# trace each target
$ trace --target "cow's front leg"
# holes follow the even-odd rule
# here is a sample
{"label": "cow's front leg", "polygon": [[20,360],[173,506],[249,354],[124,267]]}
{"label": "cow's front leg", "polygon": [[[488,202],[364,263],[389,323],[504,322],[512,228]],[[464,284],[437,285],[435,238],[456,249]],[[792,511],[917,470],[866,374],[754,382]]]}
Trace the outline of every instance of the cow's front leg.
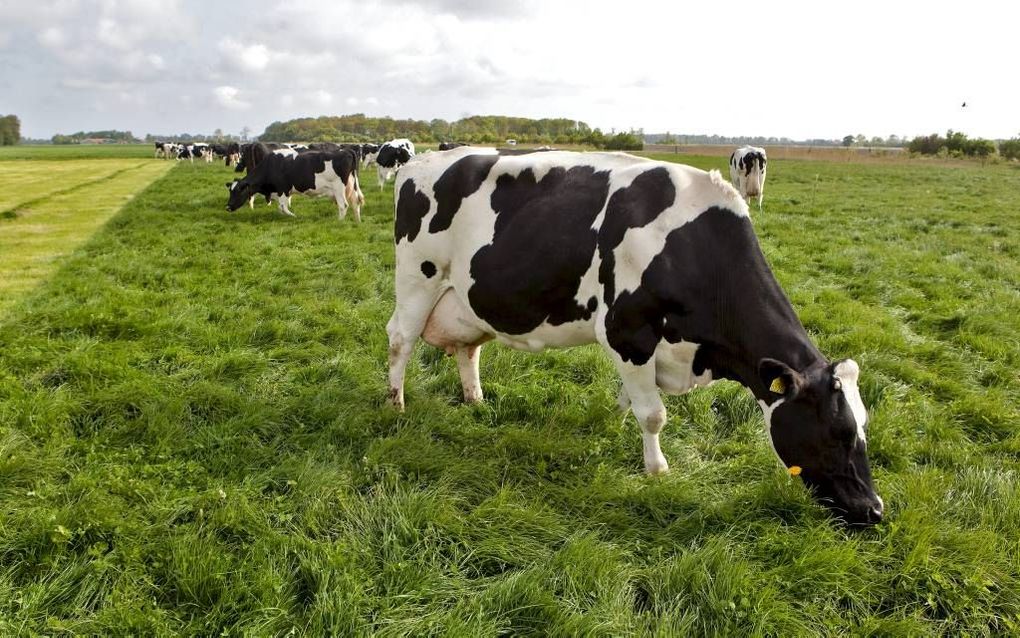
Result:
{"label": "cow's front leg", "polygon": [[617,367],[623,382],[622,396],[629,397],[631,408],[640,426],[642,433],[644,463],[646,472],[650,474],[662,474],[668,472],[668,464],[660,448],[659,435],[668,418],[656,383],[654,358],[643,365],[635,365],[616,359]]}
{"label": "cow's front leg", "polygon": [[620,414],[625,418],[631,407],[631,403],[630,398],[625,388],[621,383],[617,398],[617,407]]}

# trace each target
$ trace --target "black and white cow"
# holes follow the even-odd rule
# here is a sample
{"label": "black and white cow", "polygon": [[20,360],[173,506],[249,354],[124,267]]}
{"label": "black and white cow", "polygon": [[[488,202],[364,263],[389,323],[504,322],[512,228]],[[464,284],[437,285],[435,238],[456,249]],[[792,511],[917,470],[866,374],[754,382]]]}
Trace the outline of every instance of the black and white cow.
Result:
{"label": "black and white cow", "polygon": [[874,490],[866,449],[866,412],[857,387],[859,368],[853,360],[828,361],[813,344],[765,260],[751,224],[746,202],[718,173],[621,154],[553,151],[518,155],[471,147],[419,157],[401,169],[395,184],[396,308],[388,324],[390,400],[402,411],[405,368],[419,338],[456,356],[466,402],[482,400],[479,372],[480,345],[491,339],[529,351],[599,342],[622,377],[620,408],[632,409],[642,429],[644,466],[650,474],[669,470],[658,440],[668,417],[659,393],[679,394],[722,378],[737,380],[754,394],[765,416],[766,431],[781,462],[815,491],[817,498],[848,523],[869,525],[880,521],[884,505]]}
{"label": "black and white cow", "polygon": [[451,142],[441,142],[438,146],[438,151],[446,151],[461,147],[466,145],[461,143]]}
{"label": "black and white cow", "polygon": [[225,144],[214,144],[210,147],[215,155],[224,159],[225,166],[231,166],[236,164],[240,159],[240,144],[236,142],[230,142]]}
{"label": "black and white cow", "polygon": [[414,144],[405,137],[387,142],[380,147],[374,159],[377,165],[379,188],[382,189],[386,181],[395,174],[400,167],[408,162],[415,154]]}
{"label": "black and white cow", "polygon": [[166,158],[165,142],[160,141],[156,141],[154,144],[154,158]]}
{"label": "black and white cow", "polygon": [[731,155],[729,164],[731,180],[733,184],[745,199],[757,196],[760,212],[762,208],[763,192],[766,173],[767,156],[763,148],[748,146],[744,146],[735,150]]}
{"label": "black and white cow", "polygon": [[367,143],[361,143],[361,159],[362,167],[366,168],[373,165],[381,147],[379,144]]}
{"label": "black and white cow", "polygon": [[344,219],[349,205],[353,207],[355,220],[361,222],[360,210],[365,201],[358,180],[357,169],[358,163],[356,155],[348,150],[331,153],[314,151],[286,154],[280,149],[267,155],[242,179],[226,184],[230,193],[226,210],[235,211],[261,193],[268,201],[278,199],[280,211],[286,215],[294,216],[289,207],[290,197],[293,193],[330,197],[337,202],[339,219]]}

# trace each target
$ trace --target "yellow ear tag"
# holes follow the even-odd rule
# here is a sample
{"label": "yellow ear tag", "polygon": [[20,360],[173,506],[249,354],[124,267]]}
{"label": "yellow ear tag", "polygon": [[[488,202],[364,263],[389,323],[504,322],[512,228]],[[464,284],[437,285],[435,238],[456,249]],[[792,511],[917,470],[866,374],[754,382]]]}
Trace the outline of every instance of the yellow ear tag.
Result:
{"label": "yellow ear tag", "polygon": [[786,389],[783,381],[781,377],[776,377],[773,381],[769,388],[771,392],[778,394],[784,394]]}
{"label": "yellow ear tag", "polygon": [[800,466],[795,465],[788,468],[788,473],[792,476],[800,476],[802,469]]}

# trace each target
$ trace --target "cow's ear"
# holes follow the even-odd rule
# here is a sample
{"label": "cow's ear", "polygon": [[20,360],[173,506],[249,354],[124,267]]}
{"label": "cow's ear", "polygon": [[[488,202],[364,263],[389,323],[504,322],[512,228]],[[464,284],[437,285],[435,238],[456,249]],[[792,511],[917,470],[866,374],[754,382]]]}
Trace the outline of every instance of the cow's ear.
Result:
{"label": "cow's ear", "polygon": [[775,359],[764,358],[759,362],[758,369],[759,379],[769,395],[777,399],[781,398],[792,399],[797,395],[803,386],[804,380],[802,375],[784,363]]}

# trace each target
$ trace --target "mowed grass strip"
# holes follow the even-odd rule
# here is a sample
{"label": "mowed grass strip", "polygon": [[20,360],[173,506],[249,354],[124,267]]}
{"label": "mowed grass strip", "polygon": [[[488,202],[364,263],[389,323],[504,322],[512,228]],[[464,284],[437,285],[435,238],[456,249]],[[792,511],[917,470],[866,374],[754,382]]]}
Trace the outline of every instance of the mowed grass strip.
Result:
{"label": "mowed grass strip", "polygon": [[[754,216],[765,250],[812,334],[831,357],[854,356],[863,364],[862,393],[871,414],[869,449],[888,515],[880,527],[856,533],[837,527],[782,470],[763,441],[761,412],[744,389],[724,382],[667,402],[671,417],[662,441],[673,470],[667,477],[644,477],[637,426],[615,415],[616,376],[603,353],[590,347],[534,355],[487,344],[481,357],[485,405],[461,405],[455,365],[435,350],[421,345],[409,370],[406,414],[386,408],[386,321],[392,309],[392,186],[378,192],[371,173],[361,176],[368,199],[363,224],[337,223],[332,202],[295,198],[293,220],[262,204],[230,215],[223,210],[230,172],[219,167],[179,167],[138,195],[25,304],[0,322],[0,633],[183,635],[910,635],[1006,635],[1020,632],[1020,433],[1017,426],[1020,313],[1017,300],[1020,183],[1010,167],[966,170],[772,161],[764,214]],[[684,158],[703,167],[724,167],[725,158]]]}
{"label": "mowed grass strip", "polygon": [[61,260],[87,239],[138,191],[172,168],[170,164],[132,160],[83,160],[74,162],[0,162],[0,170],[9,186],[0,197],[0,313],[11,306],[26,292],[56,270]]}

